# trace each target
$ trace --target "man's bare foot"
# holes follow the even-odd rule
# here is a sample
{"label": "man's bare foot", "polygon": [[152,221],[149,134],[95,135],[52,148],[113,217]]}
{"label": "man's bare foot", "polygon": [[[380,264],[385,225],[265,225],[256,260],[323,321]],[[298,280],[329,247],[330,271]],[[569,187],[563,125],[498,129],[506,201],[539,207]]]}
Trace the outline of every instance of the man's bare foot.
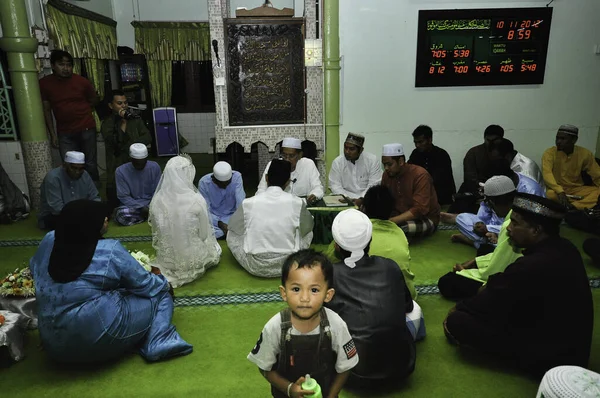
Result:
{"label": "man's bare foot", "polygon": [[443,223],[450,224],[455,224],[456,222],[456,220],[457,214],[454,214],[445,212],[441,212],[440,215],[440,219]]}
{"label": "man's bare foot", "polygon": [[461,234],[453,234],[451,237],[451,241],[454,243],[461,243],[466,244],[470,246],[474,246],[474,242],[472,241],[467,237]]}

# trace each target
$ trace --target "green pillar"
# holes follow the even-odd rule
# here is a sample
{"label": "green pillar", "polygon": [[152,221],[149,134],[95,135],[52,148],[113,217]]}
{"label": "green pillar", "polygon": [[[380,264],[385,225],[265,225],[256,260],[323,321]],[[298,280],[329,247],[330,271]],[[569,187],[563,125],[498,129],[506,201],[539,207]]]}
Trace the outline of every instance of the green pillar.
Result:
{"label": "green pillar", "polygon": [[323,35],[324,67],[325,65],[324,78],[325,137],[326,135],[325,148],[325,155],[326,167],[327,173],[331,168],[332,162],[339,154],[339,143],[340,83],[340,68],[339,41],[339,0],[327,0],[323,2],[323,26],[324,30]]}
{"label": "green pillar", "polygon": [[39,187],[45,175],[51,168],[51,159],[50,148],[47,135],[38,81],[38,72],[35,61],[34,56],[38,46],[37,40],[31,36],[27,15],[25,0],[0,0],[0,20],[3,36],[0,40],[0,48],[7,52],[8,62],[16,108],[27,180],[32,203],[35,208],[39,208]]}

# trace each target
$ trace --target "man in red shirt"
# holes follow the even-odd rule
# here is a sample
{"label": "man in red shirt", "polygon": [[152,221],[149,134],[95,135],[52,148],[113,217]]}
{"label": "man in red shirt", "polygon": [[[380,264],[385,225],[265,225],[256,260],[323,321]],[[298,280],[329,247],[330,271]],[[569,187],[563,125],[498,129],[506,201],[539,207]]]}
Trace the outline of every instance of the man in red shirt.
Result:
{"label": "man in red shirt", "polygon": [[[96,126],[92,112],[92,107],[97,104],[98,98],[95,90],[90,81],[83,77],[73,73],[73,58],[68,52],[60,50],[54,50],[51,55],[51,63],[53,74],[42,78],[39,82],[44,110],[45,119],[53,147],[58,147],[63,161],[66,151],[79,151],[85,153],[86,169],[95,182],[100,181],[97,166]],[[52,112],[56,121],[56,132],[53,123]]]}
{"label": "man in red shirt", "polygon": [[428,236],[434,233],[440,220],[440,207],[432,178],[428,172],[422,167],[404,162],[406,161],[402,144],[395,143],[383,145],[382,162],[384,169],[381,184],[389,189],[396,202],[390,220],[396,223],[405,233],[408,238]]}

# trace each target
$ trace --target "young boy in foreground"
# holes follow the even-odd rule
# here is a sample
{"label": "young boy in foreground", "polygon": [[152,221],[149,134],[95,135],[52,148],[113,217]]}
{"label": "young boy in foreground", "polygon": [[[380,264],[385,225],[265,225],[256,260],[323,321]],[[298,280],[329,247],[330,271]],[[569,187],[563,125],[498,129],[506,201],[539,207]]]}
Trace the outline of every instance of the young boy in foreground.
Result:
{"label": "young boy in foreground", "polygon": [[320,253],[308,249],[289,255],[282,268],[282,285],[279,290],[283,299],[289,306],[271,318],[264,327],[255,347],[248,356],[249,360],[257,365],[261,373],[270,383],[273,397],[302,397],[313,392],[301,388],[306,373],[318,381],[322,389],[323,397],[336,398],[348,378],[349,372],[358,362],[358,354],[345,322],[334,312],[323,307],[323,303],[331,300],[335,292],[332,287],[333,275],[333,267],[330,261]]}

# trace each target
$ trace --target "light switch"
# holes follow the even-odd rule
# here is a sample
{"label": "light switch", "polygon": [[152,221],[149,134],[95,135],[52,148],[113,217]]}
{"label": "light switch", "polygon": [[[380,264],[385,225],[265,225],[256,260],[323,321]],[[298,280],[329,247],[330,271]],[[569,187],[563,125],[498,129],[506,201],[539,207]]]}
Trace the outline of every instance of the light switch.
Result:
{"label": "light switch", "polygon": [[225,84],[225,78],[223,77],[217,77],[215,80],[217,86],[224,86]]}

